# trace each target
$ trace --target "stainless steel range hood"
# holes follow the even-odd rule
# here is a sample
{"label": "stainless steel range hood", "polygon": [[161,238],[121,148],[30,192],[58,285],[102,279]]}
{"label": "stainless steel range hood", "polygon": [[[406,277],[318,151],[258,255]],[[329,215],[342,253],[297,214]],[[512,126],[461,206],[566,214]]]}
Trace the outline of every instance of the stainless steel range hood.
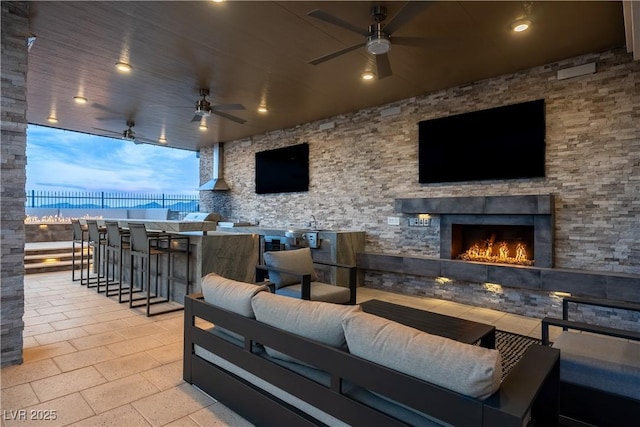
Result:
{"label": "stainless steel range hood", "polygon": [[217,143],[213,145],[213,162],[212,179],[199,187],[198,190],[225,191],[231,190],[230,188],[224,180],[223,175],[223,143]]}

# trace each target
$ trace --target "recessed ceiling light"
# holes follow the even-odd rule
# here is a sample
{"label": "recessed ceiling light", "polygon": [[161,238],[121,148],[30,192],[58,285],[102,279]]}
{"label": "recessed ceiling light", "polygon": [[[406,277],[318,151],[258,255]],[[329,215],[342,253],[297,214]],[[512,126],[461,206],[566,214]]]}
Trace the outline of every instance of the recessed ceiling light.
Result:
{"label": "recessed ceiling light", "polygon": [[82,96],[74,96],[73,98],[76,103],[81,104],[86,104],[88,99]]}
{"label": "recessed ceiling light", "polygon": [[58,119],[56,117],[52,116],[51,116],[47,118],[47,121],[50,123],[58,123]]}
{"label": "recessed ceiling light", "polygon": [[167,139],[164,137],[160,137],[158,140],[158,142],[163,144],[167,143]]}
{"label": "recessed ceiling light", "polygon": [[225,1],[226,0],[210,0],[216,3],[221,3]]}
{"label": "recessed ceiling light", "polygon": [[115,65],[116,69],[122,72],[128,73],[129,72],[133,69],[132,68],[130,64],[123,62],[117,62]]}
{"label": "recessed ceiling light", "polygon": [[201,123],[199,126],[199,129],[202,131],[206,131],[208,128],[206,124],[205,123]]}
{"label": "recessed ceiling light", "polygon": [[259,106],[257,110],[259,113],[263,113],[263,114],[268,112],[268,110],[266,106]]}
{"label": "recessed ceiling light", "polygon": [[512,27],[513,31],[517,32],[521,32],[525,31],[530,27],[531,23],[531,21],[522,19],[514,22],[513,21]]}
{"label": "recessed ceiling light", "polygon": [[371,71],[366,71],[362,73],[361,78],[366,81],[371,80],[375,77],[375,74]]}

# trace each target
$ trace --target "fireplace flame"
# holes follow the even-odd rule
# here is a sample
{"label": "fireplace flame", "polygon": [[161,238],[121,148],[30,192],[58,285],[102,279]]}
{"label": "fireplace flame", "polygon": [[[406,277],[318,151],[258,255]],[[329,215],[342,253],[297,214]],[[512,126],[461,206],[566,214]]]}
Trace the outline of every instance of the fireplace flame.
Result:
{"label": "fireplace flame", "polygon": [[[522,243],[516,243],[512,252],[512,245],[505,241],[499,242],[494,245],[494,236],[481,243],[479,242],[473,244],[468,250],[459,256],[461,260],[498,263],[514,264],[531,266],[535,262],[529,259],[526,245]],[[497,246],[497,253],[494,255],[494,246]],[[510,256],[511,252],[515,255]]]}

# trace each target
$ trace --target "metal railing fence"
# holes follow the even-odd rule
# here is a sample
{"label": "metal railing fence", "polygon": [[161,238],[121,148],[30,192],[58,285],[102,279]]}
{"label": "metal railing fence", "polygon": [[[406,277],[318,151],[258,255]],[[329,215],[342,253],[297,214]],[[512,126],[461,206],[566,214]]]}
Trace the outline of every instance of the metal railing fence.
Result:
{"label": "metal railing fence", "polygon": [[86,209],[147,209],[160,208],[169,209],[183,214],[199,211],[199,199],[197,194],[150,194],[107,192],[66,192],[29,190],[26,194],[26,208],[63,208]]}

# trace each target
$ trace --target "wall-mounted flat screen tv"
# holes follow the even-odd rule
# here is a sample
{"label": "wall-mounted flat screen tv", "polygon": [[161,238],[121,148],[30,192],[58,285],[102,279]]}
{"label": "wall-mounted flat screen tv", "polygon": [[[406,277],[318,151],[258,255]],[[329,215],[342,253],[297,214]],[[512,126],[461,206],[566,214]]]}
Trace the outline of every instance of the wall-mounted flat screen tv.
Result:
{"label": "wall-mounted flat screen tv", "polygon": [[545,177],[545,104],[544,99],[445,117],[419,122],[419,183],[438,183],[485,180],[498,180]]}
{"label": "wall-mounted flat screen tv", "polygon": [[305,143],[286,147],[259,152],[255,153],[255,191],[259,194],[280,193],[308,191],[309,181],[309,145]]}

